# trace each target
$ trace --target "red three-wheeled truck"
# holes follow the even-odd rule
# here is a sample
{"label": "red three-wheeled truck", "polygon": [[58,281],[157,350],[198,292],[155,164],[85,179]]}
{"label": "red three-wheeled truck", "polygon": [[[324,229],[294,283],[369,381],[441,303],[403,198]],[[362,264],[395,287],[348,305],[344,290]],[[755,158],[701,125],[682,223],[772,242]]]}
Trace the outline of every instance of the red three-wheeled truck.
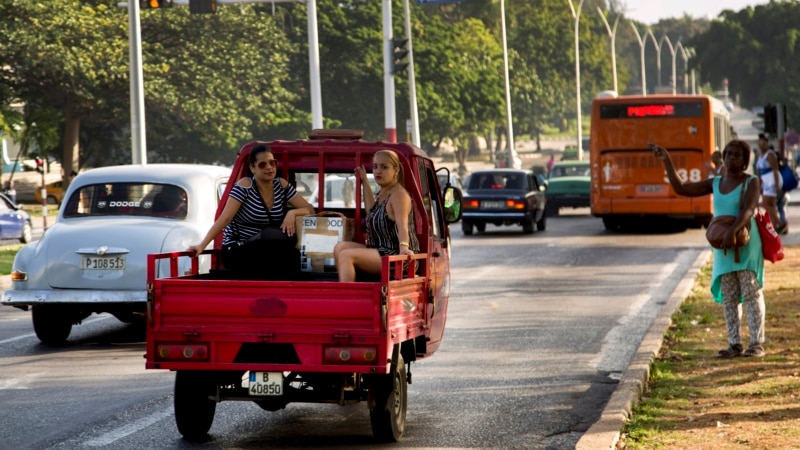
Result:
{"label": "red three-wheeled truck", "polygon": [[[292,141],[252,142],[240,149],[228,186],[221,195],[217,215],[222,211],[233,182],[249,174],[248,152],[256,145],[267,144],[278,162],[278,175],[288,180],[316,209],[316,218],[333,217],[328,230],[307,230],[309,239],[299,237],[303,244],[324,246],[339,238],[364,242],[364,211],[359,178],[353,175],[359,165],[371,170],[373,153],[383,149],[395,150],[402,164],[405,185],[413,204],[414,230],[422,249],[413,256],[383,256],[381,276],[340,283],[327,249],[304,249],[301,277],[291,280],[242,279],[221,266],[221,236],[202,255],[180,252],[148,255],[146,368],[175,370],[174,405],[178,431],[188,439],[204,438],[211,428],[217,402],[228,400],[251,401],[268,411],[278,410],[293,402],[332,403],[343,405],[367,402],[374,436],[383,442],[400,440],[405,426],[407,384],[411,382],[410,362],[431,356],[440,347],[445,327],[450,285],[450,240],[448,224],[460,219],[461,192],[448,185],[440,188],[434,163],[422,150],[410,144],[362,141],[360,132],[349,130],[314,130],[308,139]],[[198,273],[198,258],[211,258],[211,271]],[[331,229],[343,224],[353,229],[337,234]],[[402,264],[410,258],[416,259],[416,264]]]}

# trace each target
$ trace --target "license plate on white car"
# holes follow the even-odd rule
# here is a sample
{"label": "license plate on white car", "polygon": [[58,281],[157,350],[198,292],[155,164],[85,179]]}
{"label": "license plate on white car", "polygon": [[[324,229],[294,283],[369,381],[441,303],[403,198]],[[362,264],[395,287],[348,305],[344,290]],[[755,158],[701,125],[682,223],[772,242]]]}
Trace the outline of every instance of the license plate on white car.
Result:
{"label": "license plate on white car", "polygon": [[125,256],[82,256],[80,266],[82,270],[125,270]]}
{"label": "license plate on white car", "polygon": [[483,208],[492,209],[496,209],[503,208],[505,204],[503,201],[482,201],[481,203],[481,207]]}
{"label": "license plate on white car", "polygon": [[252,396],[280,396],[284,393],[282,391],[283,383],[283,372],[249,372],[249,394]]}

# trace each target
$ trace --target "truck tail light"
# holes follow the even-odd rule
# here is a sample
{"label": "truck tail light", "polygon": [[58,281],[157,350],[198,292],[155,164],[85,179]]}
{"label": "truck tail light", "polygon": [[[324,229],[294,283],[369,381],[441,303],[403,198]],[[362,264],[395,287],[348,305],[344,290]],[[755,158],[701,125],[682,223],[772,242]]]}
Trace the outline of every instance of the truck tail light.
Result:
{"label": "truck tail light", "polygon": [[475,209],[479,208],[480,204],[479,200],[464,200],[462,204],[464,209]]}
{"label": "truck tail light", "polygon": [[329,364],[352,364],[356,365],[369,364],[374,364],[377,358],[377,347],[369,346],[332,346],[324,348],[324,363]]}
{"label": "truck tail light", "polygon": [[506,205],[508,208],[520,210],[525,209],[526,205],[525,201],[520,200],[516,200],[510,199],[506,201]]}
{"label": "truck tail light", "polygon": [[207,361],[209,358],[209,347],[208,343],[169,343],[164,342],[160,343],[156,343],[156,361]]}

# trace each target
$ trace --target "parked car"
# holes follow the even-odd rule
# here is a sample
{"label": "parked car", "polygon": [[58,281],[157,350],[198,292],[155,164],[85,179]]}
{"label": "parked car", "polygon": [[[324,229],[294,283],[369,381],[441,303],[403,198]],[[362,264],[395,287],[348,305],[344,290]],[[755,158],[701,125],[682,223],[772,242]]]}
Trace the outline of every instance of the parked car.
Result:
{"label": "parked car", "polygon": [[0,239],[18,239],[23,243],[27,243],[31,241],[32,237],[32,223],[30,215],[19,205],[15,204],[8,196],[0,193]]}
{"label": "parked car", "polygon": [[561,161],[572,160],[578,160],[578,149],[577,145],[572,144],[565,146],[561,157]]}
{"label": "parked car", "polygon": [[[216,166],[188,164],[151,164],[104,167],[83,172],[74,179],[67,190],[56,221],[40,240],[24,246],[15,257],[11,272],[12,287],[4,292],[0,303],[31,311],[35,334],[45,344],[58,344],[67,339],[73,326],[93,313],[110,313],[126,323],[143,319],[147,300],[146,283],[147,254],[180,251],[201,240],[212,224],[217,206],[230,174],[230,169]],[[188,257],[180,261],[181,273],[190,270]],[[210,265],[209,256],[203,256],[202,261],[204,268]],[[169,267],[161,267],[158,271],[167,275]]]}
{"label": "parked car", "polygon": [[[46,193],[47,203],[51,205],[60,205],[63,198],[63,180],[59,180],[46,184]],[[41,188],[39,185],[35,190],[34,196],[37,204],[42,204]]]}
{"label": "parked car", "polygon": [[548,177],[546,194],[547,202],[546,212],[548,216],[558,216],[560,208],[567,208],[590,207],[590,170],[588,161],[569,160],[556,163],[551,169]]}
{"label": "parked car", "polygon": [[537,230],[542,231],[546,229],[546,200],[545,195],[546,187],[539,182],[531,170],[495,169],[488,169],[471,172],[463,201],[462,229],[465,235],[471,235],[474,227],[480,232],[484,232],[487,224],[502,225],[521,225],[524,233],[533,233],[535,224]]}

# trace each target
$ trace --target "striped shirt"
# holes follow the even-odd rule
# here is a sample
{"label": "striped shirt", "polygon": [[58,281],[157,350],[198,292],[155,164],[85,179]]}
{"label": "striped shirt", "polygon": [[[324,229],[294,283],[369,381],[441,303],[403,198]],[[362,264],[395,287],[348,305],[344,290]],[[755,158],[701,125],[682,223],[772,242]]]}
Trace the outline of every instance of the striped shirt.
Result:
{"label": "striped shirt", "polygon": [[278,178],[273,179],[273,207],[268,210],[259,193],[255,180],[251,176],[251,187],[245,187],[235,184],[231,190],[229,196],[241,202],[241,206],[231,222],[225,227],[223,235],[223,246],[239,241],[245,240],[255,235],[268,226],[278,227],[284,220],[287,210],[286,204],[297,195],[296,188],[289,183],[285,189]]}
{"label": "striped shirt", "polygon": [[[381,256],[399,254],[399,239],[398,239],[396,222],[389,217],[386,207],[390,196],[389,194],[381,203],[375,203],[368,213],[365,219],[367,230],[367,238],[366,243],[367,247],[377,249]],[[419,243],[415,233],[414,216],[413,211],[409,213],[409,248],[417,254],[419,251]]]}

